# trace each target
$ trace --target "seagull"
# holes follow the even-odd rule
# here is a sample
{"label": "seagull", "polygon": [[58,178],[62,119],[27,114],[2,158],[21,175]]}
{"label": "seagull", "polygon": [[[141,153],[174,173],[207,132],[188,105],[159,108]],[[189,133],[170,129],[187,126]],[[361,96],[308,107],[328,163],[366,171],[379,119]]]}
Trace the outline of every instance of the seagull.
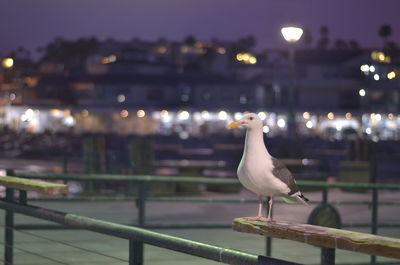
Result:
{"label": "seagull", "polygon": [[[231,129],[241,126],[247,128],[243,155],[237,170],[238,178],[242,185],[251,191],[257,194],[259,198],[259,207],[257,217],[250,219],[271,221],[271,213],[274,196],[281,196],[286,203],[294,203],[299,202],[305,204],[309,201],[300,191],[292,174],[282,162],[270,155],[264,143],[263,134],[263,123],[256,113],[250,113],[245,115],[240,120],[229,123],[228,128]],[[270,197],[269,202],[268,215],[266,219],[262,214],[262,196]]]}

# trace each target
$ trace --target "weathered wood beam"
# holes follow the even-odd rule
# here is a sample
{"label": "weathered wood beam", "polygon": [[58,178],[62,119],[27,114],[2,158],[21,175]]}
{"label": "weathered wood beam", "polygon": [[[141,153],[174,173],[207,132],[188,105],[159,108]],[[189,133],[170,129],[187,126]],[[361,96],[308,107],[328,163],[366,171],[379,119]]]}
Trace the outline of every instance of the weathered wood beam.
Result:
{"label": "weathered wood beam", "polygon": [[274,220],[272,221],[251,221],[244,218],[238,218],[233,221],[232,227],[234,231],[256,234],[301,242],[320,247],[334,248],[364,253],[372,255],[381,256],[400,259],[400,239],[392,238],[357,232],[305,224],[290,223],[290,222]]}
{"label": "weathered wood beam", "polygon": [[47,182],[22,178],[7,176],[0,176],[0,185],[7,187],[16,189],[20,190],[33,191],[45,194],[52,195],[64,194],[68,193],[68,186],[64,184],[53,183],[51,182]]}

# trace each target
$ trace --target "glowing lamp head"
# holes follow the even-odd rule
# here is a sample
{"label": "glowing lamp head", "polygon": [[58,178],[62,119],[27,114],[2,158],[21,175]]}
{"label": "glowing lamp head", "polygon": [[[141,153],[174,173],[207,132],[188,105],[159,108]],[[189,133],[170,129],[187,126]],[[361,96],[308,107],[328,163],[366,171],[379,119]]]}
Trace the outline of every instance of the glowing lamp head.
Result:
{"label": "glowing lamp head", "polygon": [[287,26],[289,27],[283,27],[281,30],[281,32],[285,40],[290,43],[294,43],[298,41],[301,37],[303,33],[303,29],[299,27],[291,26]]}

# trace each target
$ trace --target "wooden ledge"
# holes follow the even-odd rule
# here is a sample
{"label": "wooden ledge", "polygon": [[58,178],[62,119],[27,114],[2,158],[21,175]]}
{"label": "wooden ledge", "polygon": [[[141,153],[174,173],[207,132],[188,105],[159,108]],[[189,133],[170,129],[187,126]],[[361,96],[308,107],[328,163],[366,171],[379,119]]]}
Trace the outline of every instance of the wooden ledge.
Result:
{"label": "wooden ledge", "polygon": [[320,247],[335,248],[374,255],[400,259],[400,239],[373,235],[364,233],[318,226],[305,224],[290,223],[285,221],[281,221],[275,220],[267,222],[259,221],[250,221],[245,218],[238,218],[233,221],[232,227],[234,231],[256,234],[301,242]]}
{"label": "wooden ledge", "polygon": [[7,187],[16,189],[20,190],[33,191],[45,194],[52,195],[64,194],[68,193],[68,186],[63,184],[54,183],[28,179],[8,176],[0,176],[0,185]]}

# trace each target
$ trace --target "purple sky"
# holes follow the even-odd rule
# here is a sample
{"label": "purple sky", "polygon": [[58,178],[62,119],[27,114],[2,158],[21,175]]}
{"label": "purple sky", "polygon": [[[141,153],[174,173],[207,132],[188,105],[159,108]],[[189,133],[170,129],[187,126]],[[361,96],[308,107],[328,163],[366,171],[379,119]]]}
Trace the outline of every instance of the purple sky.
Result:
{"label": "purple sky", "polygon": [[226,40],[235,40],[241,36],[254,35],[258,41],[257,49],[283,47],[283,41],[279,32],[279,27],[289,21],[295,21],[310,29],[314,36],[314,40],[318,38],[318,28],[325,23],[330,29],[332,38],[355,39],[364,47],[377,47],[382,43],[377,34],[378,27],[385,23],[392,24],[394,31],[393,39],[400,45],[400,0],[210,0],[16,0],[8,1],[2,0],[0,4],[0,53],[8,52],[19,46],[23,46],[32,50],[48,42],[58,35],[67,38],[75,38],[83,36],[96,36],[102,39],[110,37],[127,41],[136,36],[148,40],[154,40],[162,36],[168,39],[179,40],[190,34],[201,40],[208,40],[213,36]]}

